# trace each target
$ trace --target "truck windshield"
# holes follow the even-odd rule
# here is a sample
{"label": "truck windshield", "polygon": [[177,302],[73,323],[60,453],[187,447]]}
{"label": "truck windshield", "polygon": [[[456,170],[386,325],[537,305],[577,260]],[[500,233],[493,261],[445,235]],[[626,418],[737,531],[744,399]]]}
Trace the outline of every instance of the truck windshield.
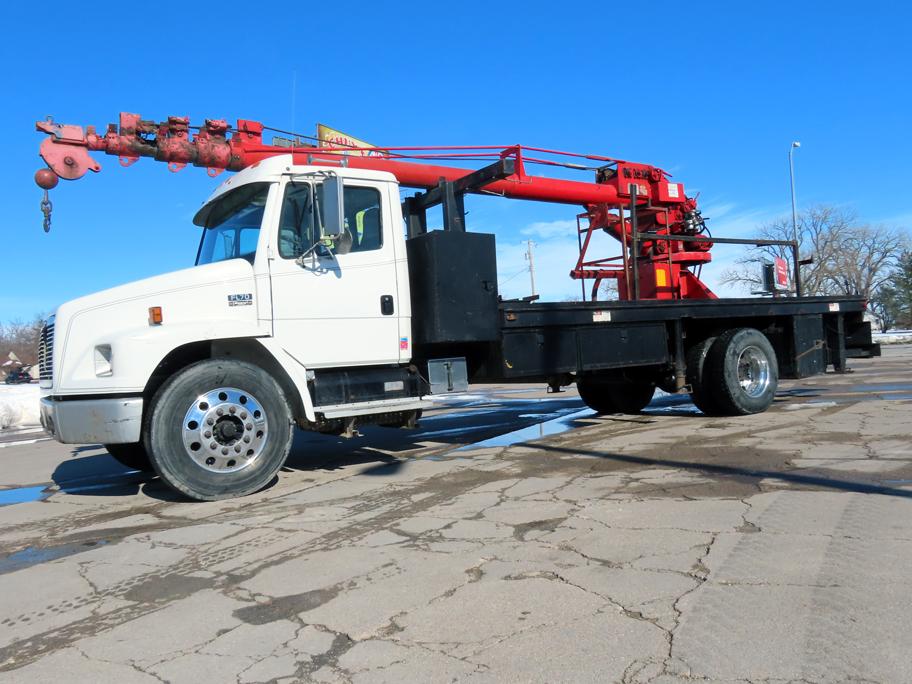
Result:
{"label": "truck windshield", "polygon": [[204,227],[196,261],[197,265],[206,264],[236,258],[243,258],[253,263],[270,183],[261,182],[248,184],[235,189],[203,207],[194,219],[194,223]]}

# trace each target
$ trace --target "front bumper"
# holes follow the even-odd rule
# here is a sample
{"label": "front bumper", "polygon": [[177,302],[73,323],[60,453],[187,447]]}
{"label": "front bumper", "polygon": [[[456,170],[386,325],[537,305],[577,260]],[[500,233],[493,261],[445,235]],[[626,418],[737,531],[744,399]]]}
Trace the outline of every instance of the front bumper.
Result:
{"label": "front bumper", "polygon": [[58,441],[69,444],[82,444],[93,443],[110,444],[131,443],[140,442],[143,403],[143,399],[139,397],[90,399],[86,400],[61,400],[50,397],[42,397],[40,403],[40,418],[42,426]]}

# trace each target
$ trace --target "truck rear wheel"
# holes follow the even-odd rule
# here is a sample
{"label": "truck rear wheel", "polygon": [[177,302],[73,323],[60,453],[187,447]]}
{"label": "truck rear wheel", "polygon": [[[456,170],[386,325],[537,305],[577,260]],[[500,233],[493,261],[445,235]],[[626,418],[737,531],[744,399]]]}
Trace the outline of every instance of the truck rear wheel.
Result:
{"label": "truck rear wheel", "polygon": [[690,397],[695,406],[708,416],[717,415],[719,411],[713,399],[710,389],[706,387],[706,374],[705,369],[706,359],[712,346],[716,340],[716,336],[711,336],[698,342],[688,350],[686,357],[686,383],[691,386]]}
{"label": "truck rear wheel", "polygon": [[778,383],[778,366],[775,352],[769,341],[760,331],[750,328],[741,328],[727,331],[719,336],[712,345],[705,360],[703,390],[719,413],[726,415],[749,415],[765,411],[773,403]]}
{"label": "truck rear wheel", "polygon": [[635,381],[619,378],[603,378],[596,376],[585,376],[577,380],[578,393],[587,406],[599,413],[617,413],[634,414],[638,413],[650,403],[655,392],[655,383],[647,381]]}
{"label": "truck rear wheel", "polygon": [[130,469],[146,472],[151,472],[153,469],[143,443],[127,443],[125,444],[109,444],[103,445],[110,455],[121,464]]}
{"label": "truck rear wheel", "polygon": [[285,461],[290,450],[293,432],[291,411],[282,390],[273,378],[260,368],[242,361],[214,359],[199,362],[182,370],[164,384],[154,398],[145,439],[151,462],[161,479],[174,489],[195,500],[214,500],[245,495],[260,490],[268,484]]}

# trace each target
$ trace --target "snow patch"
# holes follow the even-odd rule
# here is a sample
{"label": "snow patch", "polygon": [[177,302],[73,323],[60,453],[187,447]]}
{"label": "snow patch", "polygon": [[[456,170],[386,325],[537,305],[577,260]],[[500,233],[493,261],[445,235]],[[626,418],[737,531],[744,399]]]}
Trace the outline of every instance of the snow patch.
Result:
{"label": "snow patch", "polygon": [[821,408],[834,407],[838,405],[835,401],[821,401],[817,402],[809,402],[798,404],[788,404],[783,406],[783,410],[792,411],[806,409]]}
{"label": "snow patch", "polygon": [[906,330],[894,330],[886,333],[873,333],[872,336],[873,341],[882,344],[905,344],[912,343],[912,331]]}
{"label": "snow patch", "polygon": [[39,405],[40,389],[38,384],[27,384],[23,385],[0,385],[0,430],[15,427],[39,425]]}

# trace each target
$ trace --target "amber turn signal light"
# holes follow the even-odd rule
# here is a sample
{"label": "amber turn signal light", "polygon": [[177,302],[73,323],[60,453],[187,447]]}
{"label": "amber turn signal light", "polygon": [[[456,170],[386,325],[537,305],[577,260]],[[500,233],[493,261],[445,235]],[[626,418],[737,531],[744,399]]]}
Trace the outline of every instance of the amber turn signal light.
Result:
{"label": "amber turn signal light", "polygon": [[161,307],[156,306],[148,308],[149,316],[149,325],[158,325],[162,324],[163,319]]}

